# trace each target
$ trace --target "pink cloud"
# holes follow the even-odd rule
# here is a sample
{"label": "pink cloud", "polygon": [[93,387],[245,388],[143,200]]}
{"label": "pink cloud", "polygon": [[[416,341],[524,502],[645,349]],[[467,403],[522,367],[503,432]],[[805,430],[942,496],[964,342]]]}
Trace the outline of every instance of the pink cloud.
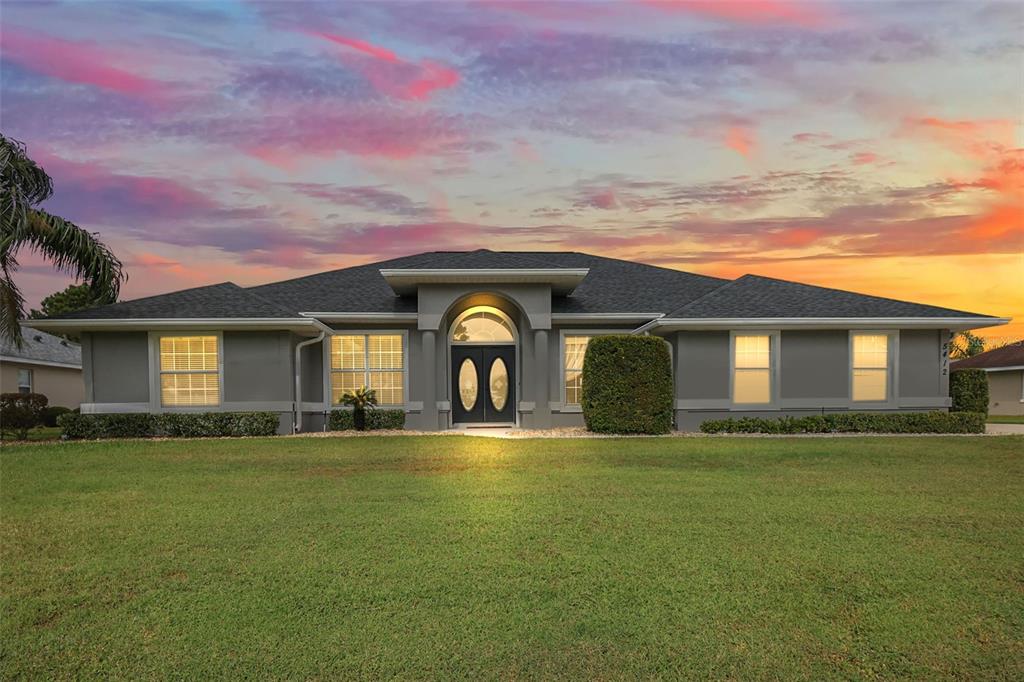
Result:
{"label": "pink cloud", "polygon": [[115,65],[116,58],[109,51],[90,43],[70,41],[17,27],[7,27],[0,34],[1,47],[5,58],[10,59],[33,71],[67,82],[89,85],[103,90],[144,99],[157,99],[165,93],[168,86],[163,82],[151,79]]}
{"label": "pink cloud", "polygon": [[778,0],[638,0],[642,3],[666,12],[688,13],[716,20],[746,24],[786,24],[809,28],[817,28],[827,24],[834,23],[835,17],[818,2]]}
{"label": "pink cloud", "polygon": [[428,60],[422,60],[416,63],[402,59],[392,51],[362,40],[341,35],[311,30],[310,35],[349,49],[348,53],[342,52],[337,56],[349,67],[357,70],[365,76],[379,92],[399,99],[414,100],[426,100],[436,91],[454,88],[461,81],[459,72],[442,64]]}
{"label": "pink cloud", "polygon": [[541,155],[533,145],[529,141],[524,138],[515,138],[512,142],[512,151],[515,157],[523,161],[534,163],[538,163],[542,161]]}
{"label": "pink cloud", "polygon": [[905,134],[926,136],[954,150],[975,158],[984,158],[1013,146],[1015,133],[1018,123],[1012,119],[977,119],[953,120],[930,116],[924,117],[905,117],[900,130]]}
{"label": "pink cloud", "polygon": [[858,152],[851,155],[850,160],[854,165],[867,165],[875,163],[881,158],[878,155],[872,152]]}

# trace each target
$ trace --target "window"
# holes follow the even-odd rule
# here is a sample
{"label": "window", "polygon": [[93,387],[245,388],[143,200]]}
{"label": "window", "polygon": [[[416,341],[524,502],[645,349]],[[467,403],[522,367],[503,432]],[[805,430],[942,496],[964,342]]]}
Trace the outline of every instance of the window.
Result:
{"label": "window", "polygon": [[364,386],[375,390],[379,405],[404,405],[404,339],[402,334],[360,334],[356,335],[334,335],[331,340],[331,399],[333,404],[340,404],[343,395]]}
{"label": "window", "polygon": [[771,402],[772,392],[772,335],[735,335],[734,340],[734,353],[733,402],[739,404],[766,404]]}
{"label": "window", "polygon": [[565,403],[571,405],[577,405],[581,404],[582,388],[582,369],[587,345],[593,336],[573,335],[566,335],[563,342],[564,364],[564,370],[563,382],[565,389]]}
{"label": "window", "polygon": [[33,381],[33,373],[31,369],[18,369],[18,392],[22,394],[27,394],[32,393]]}
{"label": "window", "polygon": [[219,338],[213,335],[193,336],[162,336],[159,340],[160,389],[161,405],[167,407],[181,407],[214,406],[220,404]]}
{"label": "window", "polygon": [[513,343],[515,339],[510,322],[497,309],[489,310],[484,306],[479,306],[469,310],[465,316],[461,318],[452,330],[452,342],[456,344],[471,343],[483,343],[487,344],[504,343]]}
{"label": "window", "polygon": [[867,401],[882,402],[888,399],[888,335],[883,333],[858,333],[852,335],[852,400],[857,401]]}

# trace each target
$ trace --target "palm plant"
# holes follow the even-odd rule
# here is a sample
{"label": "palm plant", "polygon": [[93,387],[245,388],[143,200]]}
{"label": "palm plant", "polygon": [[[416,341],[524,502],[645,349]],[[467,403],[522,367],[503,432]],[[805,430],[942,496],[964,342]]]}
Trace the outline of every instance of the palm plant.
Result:
{"label": "palm plant", "polygon": [[24,144],[0,134],[0,335],[18,346],[22,343],[19,320],[24,317],[24,298],[12,278],[18,268],[17,253],[23,247],[39,253],[57,268],[88,284],[98,303],[109,303],[116,301],[122,281],[126,278],[120,261],[95,235],[62,218],[52,215],[36,206],[53,194],[52,180],[43,169],[27,156]]}
{"label": "palm plant", "polygon": [[353,424],[355,429],[359,431],[365,430],[366,426],[366,409],[372,409],[376,407],[378,403],[375,390],[363,386],[351,392],[345,392],[342,397],[342,404],[353,408]]}

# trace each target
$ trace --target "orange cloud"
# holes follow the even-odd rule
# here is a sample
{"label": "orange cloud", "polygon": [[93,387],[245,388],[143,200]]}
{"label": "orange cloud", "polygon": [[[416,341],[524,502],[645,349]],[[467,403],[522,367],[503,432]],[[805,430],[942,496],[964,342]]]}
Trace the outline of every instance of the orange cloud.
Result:
{"label": "orange cloud", "polygon": [[726,132],[725,141],[725,145],[748,159],[752,155],[756,147],[756,139],[753,131],[747,128],[736,126],[731,126]]}
{"label": "orange cloud", "polygon": [[1017,123],[1011,119],[950,120],[932,116],[925,117],[908,117],[903,120],[902,128],[905,133],[926,136],[958,152],[977,158],[983,158],[1013,146]]}

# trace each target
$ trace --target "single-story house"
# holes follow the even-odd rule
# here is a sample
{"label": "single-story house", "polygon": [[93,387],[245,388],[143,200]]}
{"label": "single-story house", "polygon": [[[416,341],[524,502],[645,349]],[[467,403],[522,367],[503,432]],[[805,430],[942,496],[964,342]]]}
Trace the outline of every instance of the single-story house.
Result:
{"label": "single-story house", "polygon": [[124,302],[34,322],[43,329],[73,331],[82,335],[86,394],[84,413],[271,410],[280,413],[282,432],[320,429],[345,392],[365,384],[375,389],[381,405],[405,410],[407,429],[438,430],[490,423],[538,428],[581,425],[581,369],[588,340],[602,334],[649,334],[663,337],[672,349],[677,429],[694,430],[705,419],[747,415],[778,416],[853,410],[916,411],[948,408],[948,345],[954,331],[1004,324],[1007,319],[750,275],[730,280],[576,252],[504,252],[478,251],[424,253],[247,288],[228,282]]}
{"label": "single-story house", "polygon": [[979,354],[972,357],[954,361],[952,366],[954,370],[972,368],[982,369],[986,372],[989,388],[989,414],[996,415],[1019,416],[1024,415],[1024,341],[1019,341],[1014,343]]}
{"label": "single-story house", "polygon": [[23,342],[20,348],[6,339],[0,339],[0,393],[38,393],[47,396],[49,405],[78,408],[84,397],[81,348],[79,344],[27,326],[22,326],[21,331]]}

